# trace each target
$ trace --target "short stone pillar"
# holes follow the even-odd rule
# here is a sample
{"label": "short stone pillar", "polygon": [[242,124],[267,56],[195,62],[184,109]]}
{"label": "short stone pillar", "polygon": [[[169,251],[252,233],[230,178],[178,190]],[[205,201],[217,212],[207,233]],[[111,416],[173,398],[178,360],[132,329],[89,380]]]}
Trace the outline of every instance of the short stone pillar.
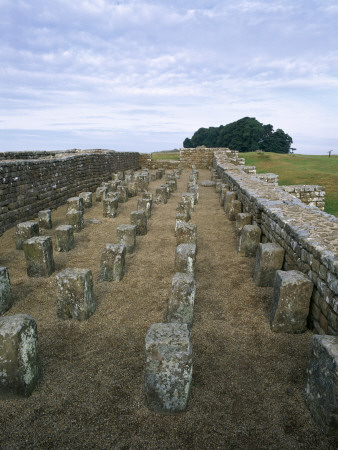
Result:
{"label": "short stone pillar", "polygon": [[230,191],[230,186],[227,184],[221,184],[221,188],[220,193],[219,202],[221,206],[224,206],[224,201],[226,193]]}
{"label": "short stone pillar", "polygon": [[158,204],[163,203],[161,204],[166,204],[168,201],[167,189],[166,188],[164,185],[159,186],[161,187],[156,188],[156,203]]}
{"label": "short stone pillar", "polygon": [[196,256],[197,250],[195,244],[181,244],[176,247],[174,268],[175,272],[188,273],[195,277]]}
{"label": "short stone pillar", "polygon": [[88,269],[75,269],[67,268],[61,272],[56,276],[57,286],[57,314],[60,319],[75,319],[81,321],[88,319],[94,312],[96,308],[96,303],[94,298],[92,272]]}
{"label": "short stone pillar", "polygon": [[149,409],[156,412],[169,413],[181,412],[187,408],[192,378],[193,361],[192,346],[189,330],[187,324],[179,323],[158,323],[152,325],[148,331],[145,340],[145,387],[146,399]]}
{"label": "short stone pillar", "polygon": [[176,232],[176,245],[184,244],[193,244],[197,245],[197,225],[195,224],[191,224],[186,222],[182,222],[177,225]]}
{"label": "short stone pillar", "polygon": [[233,200],[230,205],[229,211],[228,214],[228,218],[230,221],[234,221],[237,219],[237,215],[242,212],[242,203],[238,200]]}
{"label": "short stone pillar", "polygon": [[120,180],[124,180],[125,176],[124,171],[118,171],[117,174],[117,178]]}
{"label": "short stone pillar", "polygon": [[190,219],[191,206],[189,201],[189,204],[188,202],[180,201],[182,202],[178,202],[178,207],[177,205],[176,211],[181,214],[186,214],[190,218],[187,220],[191,220]]}
{"label": "short stone pillar", "polygon": [[271,243],[260,244],[257,251],[255,267],[254,274],[254,281],[256,286],[274,286],[274,281],[277,270],[281,270],[283,265],[285,250],[277,244]]}
{"label": "short stone pillar", "polygon": [[42,236],[40,237],[34,237],[29,239],[24,242],[24,252],[26,260],[27,268],[27,275],[30,277],[48,277],[53,273],[55,268],[54,264],[52,242],[51,236]]}
{"label": "short stone pillar", "polygon": [[136,243],[136,225],[123,224],[117,227],[117,237],[118,241],[120,244],[125,246],[126,248],[127,253],[133,253],[135,249]]}
{"label": "short stone pillar", "polygon": [[118,186],[117,188],[118,198],[118,202],[123,203],[127,202],[128,200],[128,190],[126,186]]}
{"label": "short stone pillar", "polygon": [[67,212],[66,216],[66,220],[67,224],[73,226],[75,232],[79,232],[83,229],[84,225],[84,221],[83,210],[76,210],[72,209]]}
{"label": "short stone pillar", "polygon": [[182,193],[182,201],[188,203],[190,206],[190,211],[194,211],[195,199],[195,195],[194,193],[184,192],[186,193]]}
{"label": "short stone pillar", "polygon": [[151,201],[148,200],[144,198],[140,198],[142,199],[138,199],[138,203],[137,206],[138,210],[144,210],[146,214],[147,219],[149,219],[151,216]]}
{"label": "short stone pillar", "polygon": [[242,230],[240,237],[238,248],[238,253],[243,256],[250,257],[255,257],[260,241],[261,236],[261,232],[260,228],[256,225],[245,225]]}
{"label": "short stone pillar", "polygon": [[106,244],[101,257],[100,274],[100,280],[105,281],[121,281],[124,275],[125,269],[125,264],[126,246],[119,244]]}
{"label": "short stone pillar", "polygon": [[121,184],[121,180],[114,180],[109,182],[107,188],[107,192],[109,193],[113,192],[117,192],[118,186],[122,185]]}
{"label": "short stone pillar", "polygon": [[130,214],[130,218],[131,224],[136,226],[136,235],[138,236],[147,234],[147,219],[145,211],[141,210],[137,210],[139,211],[132,211]]}
{"label": "short stone pillar", "polygon": [[83,192],[79,194],[79,197],[82,198],[83,202],[83,205],[85,209],[88,209],[92,207],[92,192]]}
{"label": "short stone pillar", "polygon": [[27,397],[33,392],[41,376],[41,369],[38,356],[37,343],[37,328],[35,320],[30,316],[26,314],[18,314],[0,318],[0,398],[4,399],[14,397],[23,396]]}
{"label": "short stone pillar", "polygon": [[305,392],[305,399],[308,407],[315,421],[327,436],[331,436],[338,437],[337,393],[338,391],[338,336],[318,335],[314,335],[313,339],[310,359],[307,371],[307,380]]}
{"label": "short stone pillar", "polygon": [[149,185],[149,181],[148,180],[143,178],[142,176],[138,176],[137,181],[136,179],[137,186],[139,191],[143,192],[148,190]]}
{"label": "short stone pillar", "polygon": [[107,186],[99,186],[96,190],[96,202],[102,202],[103,200],[106,196],[108,190]]}
{"label": "short stone pillar", "polygon": [[83,211],[84,209],[84,207],[83,198],[79,197],[72,197],[68,199],[67,200],[67,210],[68,212],[72,210],[79,211]]}
{"label": "short stone pillar", "polygon": [[188,186],[188,193],[190,193],[194,194],[194,204],[196,205],[198,203],[199,197],[199,187],[196,185],[192,185],[194,186]]}
{"label": "short stone pillar", "polygon": [[129,197],[133,197],[138,195],[138,189],[137,182],[133,181],[127,183],[128,195]]}
{"label": "short stone pillar", "polygon": [[287,271],[277,270],[274,285],[273,303],[270,318],[270,327],[273,332],[294,333],[303,333],[307,328],[307,317],[308,317],[310,301],[313,289],[313,283],[301,272],[293,270]]}
{"label": "short stone pillar", "polygon": [[156,175],[157,174],[153,173],[151,175],[151,180],[152,182],[156,181]]}
{"label": "short stone pillar", "polygon": [[177,183],[176,179],[172,180],[169,180],[167,183],[169,187],[171,193],[176,191],[177,189]]}
{"label": "short stone pillar", "polygon": [[[12,305],[12,294],[10,281],[8,269],[7,267],[0,267],[0,314],[2,314],[10,309]],[[1,359],[1,353],[0,355],[0,361]],[[0,377],[1,379],[1,374]]]}
{"label": "short stone pillar", "polygon": [[230,209],[231,203],[233,200],[237,200],[237,193],[233,191],[230,191],[226,192],[224,200],[224,210],[226,214],[228,214]]}
{"label": "short stone pillar", "polygon": [[149,201],[150,201],[152,207],[153,198],[153,194],[149,192],[144,192],[143,194],[142,192],[142,196],[141,198],[145,199]]}
{"label": "short stone pillar", "polygon": [[252,214],[248,213],[241,213],[237,214],[237,215],[235,227],[237,236],[238,234],[239,236],[242,230],[245,225],[251,225],[252,223]]}
{"label": "short stone pillar", "polygon": [[52,228],[52,224],[51,211],[50,209],[46,210],[43,210],[38,212],[39,225],[39,229],[50,229]]}
{"label": "short stone pillar", "polygon": [[16,249],[18,250],[22,250],[24,241],[25,241],[30,238],[35,236],[39,236],[39,226],[37,222],[33,222],[27,221],[28,222],[19,223],[16,228],[15,239],[16,245]]}
{"label": "short stone pillar", "polygon": [[67,252],[74,248],[75,246],[74,234],[74,230],[73,226],[69,225],[62,225],[58,227],[57,227],[55,231],[55,242],[54,249],[59,252]]}
{"label": "short stone pillar", "polygon": [[171,291],[165,316],[165,322],[172,322],[187,323],[190,328],[192,324],[193,320],[194,301],[196,290],[196,282],[191,274],[181,273],[176,273],[172,280]]}
{"label": "short stone pillar", "polygon": [[162,171],[161,170],[157,170],[156,173],[156,179],[161,179],[162,177]]}
{"label": "short stone pillar", "polygon": [[113,218],[117,216],[118,206],[118,199],[117,195],[112,197],[108,196],[103,201],[103,217]]}
{"label": "short stone pillar", "polygon": [[175,236],[177,236],[177,229],[183,224],[181,223],[186,223],[190,220],[190,216],[187,214],[179,213],[176,215],[175,228]]}
{"label": "short stone pillar", "polygon": [[216,180],[215,187],[215,192],[220,194],[222,188],[222,184],[223,184],[222,180],[218,180],[217,182]]}

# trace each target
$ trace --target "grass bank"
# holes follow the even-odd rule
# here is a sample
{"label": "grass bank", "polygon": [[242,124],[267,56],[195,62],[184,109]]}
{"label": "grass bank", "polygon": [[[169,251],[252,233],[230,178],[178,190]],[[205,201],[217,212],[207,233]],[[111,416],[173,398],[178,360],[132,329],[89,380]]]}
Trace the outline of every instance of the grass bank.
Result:
{"label": "grass bank", "polygon": [[166,152],[156,152],[152,153],[152,160],[178,160],[180,159],[180,155],[179,151],[170,151]]}

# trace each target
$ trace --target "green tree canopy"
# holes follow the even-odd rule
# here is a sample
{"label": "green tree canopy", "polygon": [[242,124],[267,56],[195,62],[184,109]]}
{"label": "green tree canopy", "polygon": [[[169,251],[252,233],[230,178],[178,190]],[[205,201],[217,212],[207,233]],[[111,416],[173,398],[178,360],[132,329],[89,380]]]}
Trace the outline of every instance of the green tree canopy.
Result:
{"label": "green tree canopy", "polygon": [[254,118],[244,117],[244,118],[226,125],[217,127],[201,128],[194,133],[191,139],[187,138],[184,140],[183,145],[186,148],[204,145],[207,147],[225,147],[242,152],[247,152],[254,151],[261,149],[266,152],[289,153],[293,141],[291,137],[282,130],[278,129],[274,132],[272,124],[264,125]]}

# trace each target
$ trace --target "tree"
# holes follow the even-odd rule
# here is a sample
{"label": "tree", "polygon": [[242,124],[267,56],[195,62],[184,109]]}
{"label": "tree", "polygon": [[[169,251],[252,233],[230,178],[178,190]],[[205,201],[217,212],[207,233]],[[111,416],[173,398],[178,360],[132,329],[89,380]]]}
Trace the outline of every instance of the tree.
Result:
{"label": "tree", "polygon": [[327,153],[329,154],[329,158],[330,157],[332,152],[333,152],[333,150],[329,150]]}

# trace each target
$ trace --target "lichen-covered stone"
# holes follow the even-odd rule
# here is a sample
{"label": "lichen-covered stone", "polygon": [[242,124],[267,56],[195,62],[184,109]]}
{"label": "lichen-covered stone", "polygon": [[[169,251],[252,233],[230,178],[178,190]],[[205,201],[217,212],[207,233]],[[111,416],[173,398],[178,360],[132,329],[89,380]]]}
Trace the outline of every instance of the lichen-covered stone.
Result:
{"label": "lichen-covered stone", "polygon": [[88,209],[92,207],[92,192],[83,192],[79,194],[79,197],[82,198],[83,202],[83,204],[84,208]]}
{"label": "lichen-covered stone", "polygon": [[30,316],[26,314],[18,314],[0,318],[0,398],[7,398],[19,396],[29,396],[35,388],[41,376],[41,370],[37,348],[37,328],[35,320]]}
{"label": "lichen-covered stone", "polygon": [[270,319],[270,324],[271,330],[275,332],[292,333],[301,333],[305,331],[307,327],[307,320],[311,296],[313,289],[313,283],[301,272],[295,270],[285,271],[277,270],[275,278],[274,287],[273,302]]}
{"label": "lichen-covered stone", "polygon": [[259,244],[256,259],[254,274],[254,279],[256,286],[273,286],[276,273],[277,270],[281,270],[283,265],[285,250],[277,244],[271,243],[267,243],[263,244]]}
{"label": "lichen-covered stone", "polygon": [[100,274],[100,279],[103,281],[121,281],[124,275],[125,271],[125,264],[126,246],[119,244],[106,244],[101,257]]}
{"label": "lichen-covered stone", "polygon": [[126,247],[126,251],[129,253],[133,253],[135,249],[136,243],[136,225],[123,224],[117,227],[117,236],[118,242]]}
{"label": "lichen-covered stone", "polygon": [[181,273],[176,273],[172,280],[170,295],[165,316],[165,322],[174,322],[187,323],[190,327],[193,321],[194,303],[196,288],[196,282],[191,274]]}
{"label": "lichen-covered stone", "polygon": [[147,219],[146,214],[144,210],[140,210],[136,211],[132,211],[130,214],[130,218],[131,224],[136,226],[136,235],[138,236],[147,234]]}
{"label": "lichen-covered stone", "polygon": [[57,314],[60,319],[75,319],[81,321],[88,319],[94,312],[96,308],[96,303],[94,298],[92,272],[88,269],[75,269],[67,268],[61,272],[56,276],[57,286]]}
{"label": "lichen-covered stone", "polygon": [[50,236],[43,236],[39,237],[34,237],[29,239],[24,242],[24,252],[26,260],[27,270],[27,275],[30,277],[47,277],[51,275],[54,271],[54,262],[53,255],[52,240]]}
{"label": "lichen-covered stone", "polygon": [[26,221],[28,222],[19,223],[16,228],[15,239],[16,245],[16,249],[18,250],[22,250],[24,241],[25,241],[30,238],[35,236],[39,236],[39,226],[37,222],[36,222]]}
{"label": "lichen-covered stone", "polygon": [[171,193],[176,191],[177,189],[177,184],[176,177],[175,179],[169,180],[167,183],[169,187],[169,189]]}
{"label": "lichen-covered stone", "polygon": [[58,227],[57,227],[55,231],[55,242],[54,249],[59,252],[67,252],[74,248],[75,247],[74,230],[73,226],[69,225],[62,225]]}
{"label": "lichen-covered stone", "polygon": [[108,190],[107,186],[99,186],[96,190],[96,202],[102,202],[105,197],[106,199],[106,197]]}
{"label": "lichen-covered stone", "polygon": [[192,193],[194,196],[194,204],[196,205],[198,203],[199,197],[199,189],[198,185],[189,185],[187,189],[188,193]]}
{"label": "lichen-covered stone", "polygon": [[237,193],[233,191],[227,191],[224,198],[224,210],[226,214],[228,214],[233,200],[237,200]]}
{"label": "lichen-covered stone", "polygon": [[205,187],[215,187],[215,181],[208,180],[204,180],[200,182],[200,186]]}
{"label": "lichen-covered stone", "polygon": [[4,267],[0,267],[0,314],[2,314],[8,310],[9,310],[12,305],[12,294],[8,268]]}
{"label": "lichen-covered stone", "polygon": [[118,206],[118,197],[116,196],[107,196],[103,201],[103,217],[113,218],[117,216]]}
{"label": "lichen-covered stone", "polygon": [[39,229],[50,229],[52,228],[52,224],[51,211],[50,209],[46,210],[40,211],[38,213],[39,225]]}
{"label": "lichen-covered stone", "polygon": [[79,197],[72,197],[67,200],[67,210],[68,212],[72,210],[78,211],[82,211],[83,213],[84,207],[83,198]]}
{"label": "lichen-covered stone", "polygon": [[178,211],[178,213],[185,214],[189,216],[189,220],[190,220],[191,204],[190,202],[182,201],[180,202],[178,202],[178,207],[177,205],[176,211]]}
{"label": "lichen-covered stone", "polygon": [[84,219],[83,210],[77,210],[71,209],[67,212],[66,216],[66,220],[67,224],[73,226],[75,232],[79,232],[83,229],[84,225]]}
{"label": "lichen-covered stone", "polygon": [[117,189],[118,196],[118,200],[120,203],[124,203],[128,201],[128,188],[125,186],[118,186]]}
{"label": "lichen-covered stone", "polygon": [[196,244],[181,244],[176,247],[175,256],[175,262],[174,264],[175,272],[187,273],[195,276],[196,256]]}
{"label": "lichen-covered stone", "polygon": [[192,224],[185,222],[180,222],[182,223],[178,223],[176,230],[176,245],[179,245],[184,243],[187,244],[193,244],[197,245],[197,226],[196,224]]}
{"label": "lichen-covered stone", "polygon": [[168,202],[168,198],[166,186],[162,185],[160,187],[156,188],[156,203],[161,204],[159,203],[165,204]]}
{"label": "lichen-covered stone", "polygon": [[188,192],[184,192],[183,194],[182,192],[182,201],[190,204],[190,210],[193,211],[194,211],[195,199],[195,194],[193,193]]}
{"label": "lichen-covered stone", "polygon": [[252,223],[252,214],[248,213],[238,213],[236,219],[236,226],[235,224],[236,230],[236,234],[239,236],[242,230],[245,225],[251,225]]}
{"label": "lichen-covered stone", "polygon": [[137,200],[139,201],[138,202],[137,206],[138,210],[142,210],[145,211],[147,219],[149,219],[151,216],[151,201],[145,198],[141,198]]}
{"label": "lichen-covered stone", "polygon": [[189,396],[192,377],[193,363],[192,345],[189,330],[187,324],[179,323],[159,323],[151,326],[147,333],[145,341],[145,389],[147,404],[152,411],[166,413],[172,413],[184,411],[187,407]]}
{"label": "lichen-covered stone", "polygon": [[149,192],[144,192],[143,194],[142,192],[142,197],[140,198],[150,201],[152,207],[153,198],[153,194]]}
{"label": "lichen-covered stone", "polygon": [[138,187],[137,182],[133,181],[132,182],[128,182],[127,185],[128,192],[128,196],[131,197],[137,196],[138,192]]}
{"label": "lichen-covered stone", "polygon": [[238,200],[233,200],[230,205],[230,206],[228,214],[228,219],[231,221],[236,221],[237,217],[238,214],[242,212],[242,203]]}
{"label": "lichen-covered stone", "polygon": [[316,335],[313,338],[310,360],[307,371],[307,380],[305,392],[305,398],[309,409],[315,421],[320,427],[326,435],[331,436],[338,437],[338,345],[338,336]]}
{"label": "lichen-covered stone", "polygon": [[151,180],[152,182],[156,181],[156,173],[152,173],[151,176]]}
{"label": "lichen-covered stone", "polygon": [[261,236],[261,232],[260,228],[256,225],[245,225],[242,230],[239,241],[238,250],[239,254],[243,256],[250,257],[255,257],[260,241]]}
{"label": "lichen-covered stone", "polygon": [[220,196],[219,197],[219,202],[221,206],[224,206],[224,202],[226,193],[230,191],[230,186],[228,184],[222,183],[224,184],[221,184]]}

